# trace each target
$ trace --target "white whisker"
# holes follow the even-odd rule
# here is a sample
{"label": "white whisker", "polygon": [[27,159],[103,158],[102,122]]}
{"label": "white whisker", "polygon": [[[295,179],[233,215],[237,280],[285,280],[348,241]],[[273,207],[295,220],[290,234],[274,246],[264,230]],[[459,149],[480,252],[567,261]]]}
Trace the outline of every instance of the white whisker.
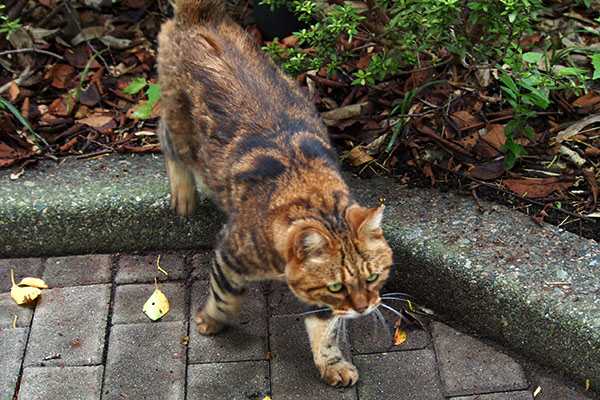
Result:
{"label": "white whisker", "polygon": [[399,316],[402,316],[402,314],[393,308],[384,303],[381,303],[381,307],[382,306],[387,309],[391,311]]}
{"label": "white whisker", "polygon": [[322,312],[331,310],[328,308],[324,308],[322,309],[312,310],[304,312],[298,314],[296,314],[301,316],[304,315],[312,314]]}
{"label": "white whisker", "polygon": [[380,322],[381,326],[387,331],[389,330],[389,327],[383,315],[380,310],[376,309],[375,311],[374,309],[374,316],[376,319],[376,321]]}
{"label": "white whisker", "polygon": [[325,339],[326,338],[329,338],[333,330],[335,329],[338,322],[340,318],[338,317],[333,317],[333,318],[330,322],[324,334]]}
{"label": "white whisker", "polygon": [[392,296],[402,296],[408,298],[412,298],[414,297],[409,294],[400,292],[393,292],[389,293],[381,294],[381,297]]}
{"label": "white whisker", "polygon": [[410,299],[394,297],[381,297],[381,299],[386,300],[394,300],[399,301],[410,302]]}
{"label": "white whisker", "polygon": [[376,309],[374,313],[378,321],[381,325],[386,336],[386,341],[387,343],[391,343],[393,342],[393,338],[390,332],[390,329],[383,315],[379,309]]}
{"label": "white whisker", "polygon": [[[347,319],[342,319],[340,324],[341,328],[341,332],[338,332],[338,333],[341,338],[343,343],[348,343],[347,320],[348,321]],[[338,347],[339,345],[339,337],[338,338]]]}
{"label": "white whisker", "polygon": [[410,324],[410,321],[402,314],[393,308],[387,305],[388,304],[381,303],[382,306],[391,311],[397,315],[404,321]]}

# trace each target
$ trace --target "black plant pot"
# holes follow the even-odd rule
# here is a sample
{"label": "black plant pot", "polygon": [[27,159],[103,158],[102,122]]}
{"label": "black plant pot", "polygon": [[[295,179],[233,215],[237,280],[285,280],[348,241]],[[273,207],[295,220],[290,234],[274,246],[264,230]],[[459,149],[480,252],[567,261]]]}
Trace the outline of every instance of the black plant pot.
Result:
{"label": "black plant pot", "polygon": [[281,39],[290,35],[295,32],[308,27],[308,25],[298,20],[295,15],[284,6],[277,8],[272,11],[269,5],[260,5],[260,0],[253,0],[254,8],[254,16],[256,25],[261,32],[264,40],[269,41],[273,40],[276,37]]}

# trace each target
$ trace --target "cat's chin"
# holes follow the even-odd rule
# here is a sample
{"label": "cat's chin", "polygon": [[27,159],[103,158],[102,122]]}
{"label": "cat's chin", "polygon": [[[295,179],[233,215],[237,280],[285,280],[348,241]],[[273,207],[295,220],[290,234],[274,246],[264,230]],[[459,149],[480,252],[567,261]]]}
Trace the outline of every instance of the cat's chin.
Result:
{"label": "cat's chin", "polygon": [[336,317],[344,319],[354,319],[369,315],[371,313],[378,308],[378,306],[379,305],[370,307],[365,311],[361,313],[360,313],[354,310],[347,310],[339,311],[333,310],[333,316]]}

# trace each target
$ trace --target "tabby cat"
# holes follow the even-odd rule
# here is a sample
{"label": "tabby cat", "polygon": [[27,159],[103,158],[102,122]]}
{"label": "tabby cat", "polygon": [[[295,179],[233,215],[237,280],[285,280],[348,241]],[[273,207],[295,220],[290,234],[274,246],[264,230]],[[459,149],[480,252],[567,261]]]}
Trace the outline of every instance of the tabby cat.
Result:
{"label": "tabby cat", "polygon": [[163,103],[160,139],[165,154],[173,207],[181,214],[193,213],[197,200],[197,185],[207,191],[221,210],[227,214],[227,221],[219,235],[212,264],[209,299],[196,316],[197,329],[204,335],[215,334],[238,314],[246,285],[254,280],[275,279],[285,281],[295,296],[309,305],[328,310],[308,315],[305,320],[315,363],[324,381],[333,386],[351,386],[358,380],[357,368],[343,358],[337,344],[335,328],[341,318],[353,318],[368,314],[380,305],[379,292],[388,277],[392,254],[380,228],[383,206],[368,209],[360,207],[353,198],[339,171],[338,159],[316,110],[294,80],[284,75],[270,59],[261,52],[256,42],[227,16],[222,0],[177,0],[174,19],[163,24],[159,37],[158,67]]}

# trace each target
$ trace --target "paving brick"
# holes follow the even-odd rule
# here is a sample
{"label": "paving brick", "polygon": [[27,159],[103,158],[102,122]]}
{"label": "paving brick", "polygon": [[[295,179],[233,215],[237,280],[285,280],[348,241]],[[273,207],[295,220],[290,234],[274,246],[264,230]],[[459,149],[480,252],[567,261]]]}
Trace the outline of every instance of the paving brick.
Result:
{"label": "paving brick", "polygon": [[269,318],[270,340],[270,347],[274,357],[271,361],[271,372],[272,396],[274,400],[281,399],[356,399],[356,388],[337,389],[329,386],[320,380],[320,375],[314,364],[308,338],[302,317],[294,316],[273,316]]}
{"label": "paving brick", "polygon": [[587,400],[591,398],[600,398],[600,396],[594,397],[588,391],[587,395],[582,394],[572,388],[567,387],[566,385],[559,380],[548,376],[538,376],[534,378],[534,383],[532,387],[534,391],[538,386],[541,388],[540,392],[536,395],[535,400]]}
{"label": "paving brick", "polygon": [[471,395],[481,393],[489,393],[502,391],[527,389],[528,385],[522,367],[510,357],[471,337],[435,321],[432,325],[433,333],[433,341],[440,369],[440,373],[446,395],[451,396]]}
{"label": "paving brick", "polygon": [[50,287],[55,287],[78,286],[83,285],[109,283],[111,277],[112,259],[112,255],[82,255],[80,256],[58,257],[48,258],[45,262],[43,278]]}
{"label": "paving brick", "polygon": [[63,400],[67,399],[88,400],[96,400],[100,398],[102,385],[103,366],[67,367],[49,367],[33,367],[25,368],[24,370],[19,393],[19,400]]}
{"label": "paving brick", "polygon": [[485,394],[480,394],[472,396],[453,397],[449,400],[534,400],[531,392],[527,391],[516,391],[512,392],[508,392]]}
{"label": "paving brick", "polygon": [[13,399],[14,394],[19,376],[22,360],[27,340],[28,328],[17,328],[13,329],[0,330],[0,399]]}
{"label": "paving brick", "polygon": [[253,362],[245,362],[202,364],[190,365],[188,369],[187,388],[187,400],[243,399],[254,399],[261,400],[270,394],[269,373],[269,366],[267,361],[257,361]]}
{"label": "paving brick", "polygon": [[156,266],[158,255],[146,255],[142,256],[136,255],[121,255],[118,260],[118,267],[115,279],[115,282],[119,284],[126,283],[133,283],[154,282],[155,276],[160,281],[182,279],[187,276],[183,257],[177,254],[162,254],[160,260],[160,267],[168,272],[168,277],[158,271]]}
{"label": "paving brick", "polygon": [[213,251],[211,250],[200,250],[195,253],[192,258],[191,265],[191,277],[195,280],[208,280],[210,275],[211,262]]}
{"label": "paving brick", "polygon": [[349,321],[349,336],[352,347],[354,353],[367,353],[397,351],[420,349],[427,347],[430,343],[430,338],[428,332],[416,326],[402,328],[407,335],[406,341],[399,345],[393,345],[394,324],[397,320],[397,316],[389,310],[384,309],[380,311],[385,321],[385,326],[375,313],[371,313],[370,315]]}
{"label": "paving brick", "polygon": [[195,327],[194,319],[197,310],[201,308],[208,294],[208,281],[198,281],[193,284],[191,303],[189,359],[191,363],[233,361],[256,360],[264,360],[268,350],[268,336],[264,294],[262,288],[252,287],[247,291],[241,313],[231,326],[227,326],[224,330],[213,336],[205,336],[198,333]]}
{"label": "paving brick", "polygon": [[[48,289],[44,291],[35,311],[31,329],[31,336],[28,343],[25,361],[26,366],[38,365],[42,362],[47,365],[94,365],[102,362],[103,351],[110,298],[110,285],[90,285],[65,288]],[[44,361],[45,357],[60,354],[60,358]]]}
{"label": "paving brick", "polygon": [[183,322],[159,322],[150,324],[114,325],[111,330],[106,365],[105,379],[102,399],[157,399],[184,400],[185,386],[186,349],[182,342],[187,334],[187,324]]}
{"label": "paving brick", "polygon": [[21,258],[19,259],[0,259],[0,293],[5,293],[9,292],[12,285],[10,272],[13,268],[16,284],[23,278],[28,276],[35,277],[41,277],[43,269],[42,258]]}
{"label": "paving brick", "polygon": [[12,327],[13,325],[15,314],[17,317],[16,327],[27,327],[30,325],[33,314],[33,310],[35,307],[35,302],[22,305],[18,305],[14,302],[9,293],[0,293],[0,329]]}
{"label": "paving brick", "polygon": [[[143,312],[142,307],[155,290],[155,284],[135,284],[131,285],[121,285],[116,288],[112,320],[112,324],[153,323]],[[168,313],[163,316],[160,320],[161,322],[184,321],[187,319],[187,294],[186,285],[182,283],[171,282],[169,283],[159,283],[158,287],[166,296],[169,301],[170,308]]]}
{"label": "paving brick", "polygon": [[360,375],[358,386],[359,399],[364,400],[370,399],[375,400],[437,400],[443,398],[441,383],[438,376],[434,352],[428,349],[354,356]]}

